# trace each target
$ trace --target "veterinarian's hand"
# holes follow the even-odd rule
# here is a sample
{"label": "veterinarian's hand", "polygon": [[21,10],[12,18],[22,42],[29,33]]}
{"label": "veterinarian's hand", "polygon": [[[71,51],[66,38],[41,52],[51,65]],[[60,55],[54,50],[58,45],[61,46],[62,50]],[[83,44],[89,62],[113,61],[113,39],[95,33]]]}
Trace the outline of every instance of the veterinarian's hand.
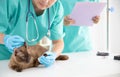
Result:
{"label": "veterinarian's hand", "polygon": [[17,35],[12,36],[10,35],[5,35],[4,38],[4,43],[7,48],[8,48],[11,53],[13,53],[15,47],[16,48],[21,47],[24,43],[24,39],[21,37]]}
{"label": "veterinarian's hand", "polygon": [[55,61],[56,57],[56,53],[52,52],[46,52],[46,56],[43,55],[40,57],[38,59],[39,62],[47,67],[51,66]]}
{"label": "veterinarian's hand", "polygon": [[92,19],[92,21],[96,24],[99,22],[100,18],[100,16],[94,16]]}
{"label": "veterinarian's hand", "polygon": [[64,25],[67,26],[68,26],[75,23],[75,19],[74,21],[71,17],[70,19],[70,16],[65,16],[64,19]]}

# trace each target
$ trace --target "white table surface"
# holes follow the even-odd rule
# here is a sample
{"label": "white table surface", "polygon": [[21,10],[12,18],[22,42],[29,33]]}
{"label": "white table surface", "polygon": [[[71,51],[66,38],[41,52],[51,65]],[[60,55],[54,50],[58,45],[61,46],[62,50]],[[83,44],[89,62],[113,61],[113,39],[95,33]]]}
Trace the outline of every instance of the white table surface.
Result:
{"label": "white table surface", "polygon": [[9,60],[6,60],[0,61],[0,77],[120,77],[120,61],[113,60],[113,55],[110,54],[110,56],[104,58],[99,56],[96,56],[96,52],[81,52],[77,53],[70,53],[68,54],[70,58],[69,60],[65,61],[57,61],[51,66],[46,68],[42,66],[37,67],[33,68],[26,69],[21,72],[17,72],[12,70],[8,67],[8,64]]}

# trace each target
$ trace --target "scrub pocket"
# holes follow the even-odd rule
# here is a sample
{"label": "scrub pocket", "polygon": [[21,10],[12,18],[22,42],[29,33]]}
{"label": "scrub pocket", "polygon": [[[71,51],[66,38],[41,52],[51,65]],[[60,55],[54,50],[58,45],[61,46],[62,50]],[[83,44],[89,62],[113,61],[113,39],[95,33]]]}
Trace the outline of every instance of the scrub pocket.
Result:
{"label": "scrub pocket", "polygon": [[11,55],[11,54],[5,46],[6,45],[0,44],[0,60],[5,60],[10,59]]}

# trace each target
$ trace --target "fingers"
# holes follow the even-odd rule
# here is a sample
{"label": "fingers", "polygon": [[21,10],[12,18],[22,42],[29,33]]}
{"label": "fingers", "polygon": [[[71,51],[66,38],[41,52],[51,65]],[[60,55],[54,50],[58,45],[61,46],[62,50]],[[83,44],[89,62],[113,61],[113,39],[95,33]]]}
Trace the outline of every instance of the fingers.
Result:
{"label": "fingers", "polygon": [[39,58],[38,59],[39,62],[47,67],[53,64],[55,60],[56,59],[54,59],[50,56],[48,56],[44,57],[46,56],[42,56]]}
{"label": "fingers", "polygon": [[64,25],[69,26],[67,25],[71,25],[75,23],[75,20],[74,20],[68,16],[67,15],[64,19]]}
{"label": "fingers", "polygon": [[14,47],[15,48],[21,47],[24,43],[24,39],[21,37],[17,35],[12,36],[10,35],[6,35],[4,38],[4,42],[6,47],[8,48],[10,52],[13,52],[14,51]]}
{"label": "fingers", "polygon": [[50,66],[55,62],[56,54],[52,52],[46,52],[47,56],[42,55],[42,56],[38,58],[38,60],[39,62],[47,67]]}
{"label": "fingers", "polygon": [[100,18],[100,16],[96,16],[92,18],[92,21],[96,24],[99,22]]}
{"label": "fingers", "polygon": [[13,38],[14,40],[13,41],[18,42],[21,41],[19,42],[24,42],[24,39],[19,36],[14,36]]}

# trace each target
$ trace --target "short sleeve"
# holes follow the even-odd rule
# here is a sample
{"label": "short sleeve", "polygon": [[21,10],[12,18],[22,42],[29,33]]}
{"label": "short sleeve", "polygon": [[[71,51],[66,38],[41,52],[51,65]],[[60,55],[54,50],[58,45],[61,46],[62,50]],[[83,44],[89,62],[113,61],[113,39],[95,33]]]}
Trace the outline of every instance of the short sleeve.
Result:
{"label": "short sleeve", "polygon": [[1,0],[0,3],[0,33],[5,33],[5,32],[7,29],[9,24],[8,22],[8,18],[7,14],[8,16],[7,12],[8,14],[7,4],[7,0]]}
{"label": "short sleeve", "polygon": [[99,2],[99,0],[78,0],[78,2]]}
{"label": "short sleeve", "polygon": [[15,22],[18,20],[16,18],[18,17],[17,13],[19,13],[18,10],[18,5],[20,1],[21,0],[1,0],[0,3],[0,33],[4,33],[7,34],[5,33],[9,34],[10,33],[10,29],[11,31],[12,29],[15,25]]}
{"label": "short sleeve", "polygon": [[99,2],[99,0],[88,0],[91,2]]}
{"label": "short sleeve", "polygon": [[63,38],[63,14],[64,14],[62,5],[60,1],[58,0],[56,4],[55,2],[55,9],[56,7],[55,11],[56,9],[56,14],[54,18],[53,23],[51,25],[51,34],[50,39],[53,40],[57,40]]}

